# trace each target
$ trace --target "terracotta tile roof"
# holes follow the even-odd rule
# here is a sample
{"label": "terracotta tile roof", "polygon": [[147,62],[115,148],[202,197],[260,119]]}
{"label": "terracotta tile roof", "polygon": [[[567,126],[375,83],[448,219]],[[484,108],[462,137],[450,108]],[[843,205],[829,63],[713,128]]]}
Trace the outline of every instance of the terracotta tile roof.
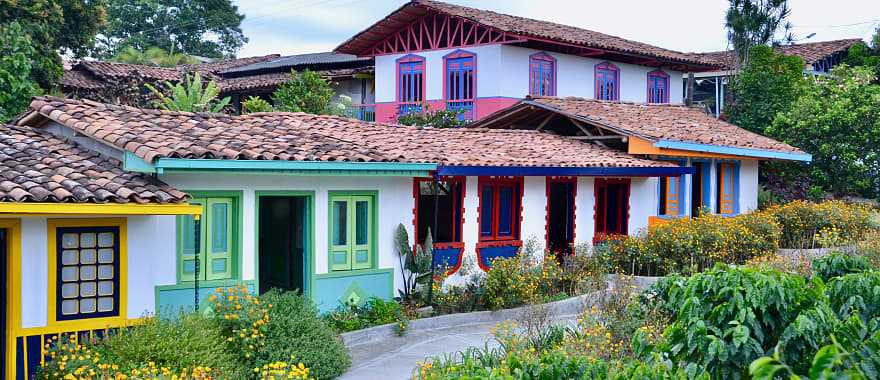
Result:
{"label": "terracotta tile roof", "polygon": [[180,203],[186,201],[187,195],[149,176],[121,171],[121,162],[100,156],[76,145],[23,126],[0,125],[0,202],[51,202],[74,203]]}
{"label": "terracotta tile roof", "polygon": [[[234,92],[249,90],[273,90],[290,79],[290,72],[278,72],[271,73],[252,75],[230,78],[223,78],[219,79],[218,83],[223,93]],[[372,67],[366,70],[362,69],[350,69],[320,70],[314,71],[326,79],[332,80],[338,78],[350,77],[358,73],[363,73],[372,72]]]}
{"label": "terracotta tile roof", "polygon": [[350,54],[343,54],[332,52],[321,52],[319,53],[311,53],[301,54],[279,57],[271,60],[263,61],[243,66],[217,71],[220,74],[226,74],[258,72],[281,69],[283,71],[288,71],[292,68],[301,67],[325,66],[330,65],[336,66],[343,65],[364,65],[373,66],[373,58],[358,57]]}
{"label": "terracotta tile roof", "polygon": [[[162,67],[101,61],[81,61],[75,64],[69,70],[65,70],[62,80],[62,87],[69,88],[95,89],[98,84],[103,85],[102,80],[113,79],[138,75],[149,81],[179,81],[185,72],[197,71],[205,75],[217,78],[216,73],[220,71],[278,58],[278,54],[225,60],[216,62],[187,65],[180,65],[176,67]],[[82,79],[86,77],[93,79],[88,82]]]}
{"label": "terracotta tile roof", "polygon": [[[364,54],[358,47],[374,40],[387,33],[389,29],[382,22],[392,17],[411,17],[419,11],[414,12],[412,8],[418,7],[469,20],[500,31],[526,37],[548,40],[554,42],[604,50],[623,54],[652,57],[673,62],[709,66],[707,62],[694,55],[661,48],[651,45],[585,29],[542,20],[538,20],[431,0],[412,0],[381,21],[343,43],[336,49],[337,53]],[[363,43],[357,39],[365,39]]]}
{"label": "terracotta tile roof", "polygon": [[343,117],[314,115],[301,113],[259,113],[237,116],[160,111],[49,97],[38,97],[31,104],[32,110],[74,130],[135,154],[150,162],[162,157],[244,159],[259,160],[334,161],[434,163],[446,165],[489,166],[618,167],[667,167],[671,164],[639,158],[620,152],[552,134],[532,131],[481,129],[440,129],[369,123]]}
{"label": "terracotta tile roof", "polygon": [[613,102],[579,98],[536,97],[525,100],[571,115],[575,115],[592,122],[618,129],[621,133],[651,140],[668,140],[742,148],[766,150],[790,153],[803,153],[801,150],[786,144],[746,130],[711,116],[699,109],[680,105]]}
{"label": "terracotta tile roof", "polygon": [[[803,43],[790,45],[779,46],[774,49],[786,55],[795,55],[801,57],[805,62],[805,64],[810,65],[835,53],[845,51],[857,43],[862,42],[858,37],[853,39],[847,39],[827,41]],[[692,53],[703,60],[711,62],[722,69],[729,70],[736,67],[734,51],[730,50],[726,51],[722,51],[699,53]]]}

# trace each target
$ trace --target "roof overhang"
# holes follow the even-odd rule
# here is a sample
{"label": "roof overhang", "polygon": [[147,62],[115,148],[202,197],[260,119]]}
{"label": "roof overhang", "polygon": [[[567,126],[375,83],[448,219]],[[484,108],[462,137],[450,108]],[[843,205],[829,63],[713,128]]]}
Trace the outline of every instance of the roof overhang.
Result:
{"label": "roof overhang", "polygon": [[437,168],[436,174],[442,176],[574,176],[597,177],[659,177],[678,176],[686,174],[695,174],[695,168],[691,167],[571,167],[514,166],[441,166]]}
{"label": "roof overhang", "polygon": [[11,202],[0,202],[0,216],[7,216],[12,215],[16,216],[83,215],[201,215],[202,207],[197,205],[181,204],[129,204],[107,203],[43,203]]}
{"label": "roof overhang", "polygon": [[437,165],[432,163],[370,162],[301,161],[261,160],[200,159],[161,158],[151,165],[155,173],[160,174],[183,173],[225,173],[281,175],[320,176],[429,176],[432,171],[436,170]]}
{"label": "roof overhang", "polygon": [[704,144],[667,140],[661,140],[654,142],[653,146],[663,149],[670,149],[710,153],[765,159],[782,160],[806,162],[812,162],[812,155],[805,153],[784,152],[745,148]]}

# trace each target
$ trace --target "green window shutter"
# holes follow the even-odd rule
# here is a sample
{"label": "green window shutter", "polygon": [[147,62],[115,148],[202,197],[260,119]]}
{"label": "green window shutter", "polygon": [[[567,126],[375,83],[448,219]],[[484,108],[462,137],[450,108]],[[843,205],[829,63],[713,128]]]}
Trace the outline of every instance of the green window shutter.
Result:
{"label": "green window shutter", "polygon": [[353,208],[352,229],[354,233],[354,238],[352,244],[352,269],[369,269],[372,264],[371,244],[372,236],[372,198],[368,196],[356,196],[352,198]]}
{"label": "green window shutter", "polygon": [[[178,266],[178,279],[182,282],[195,281],[196,257],[202,253],[195,250],[195,244],[194,219],[192,215],[178,216],[178,243],[179,247]],[[203,239],[200,246],[204,250],[204,232],[205,226],[203,216],[200,237]],[[193,198],[189,203],[194,205],[198,204],[205,205],[205,199]],[[204,274],[204,264],[202,263],[200,272]],[[203,214],[204,216],[204,206],[203,207]]]}
{"label": "green window shutter", "polygon": [[352,232],[348,225],[353,212],[350,207],[351,197],[340,196],[331,198],[331,204],[330,229],[331,233],[330,240],[330,269],[334,271],[341,270],[348,270],[352,268],[351,236]]}
{"label": "green window shutter", "polygon": [[204,260],[202,264],[206,270],[205,280],[232,279],[232,254],[233,202],[232,198],[212,198],[207,200],[206,209],[207,216],[205,221],[206,239]]}

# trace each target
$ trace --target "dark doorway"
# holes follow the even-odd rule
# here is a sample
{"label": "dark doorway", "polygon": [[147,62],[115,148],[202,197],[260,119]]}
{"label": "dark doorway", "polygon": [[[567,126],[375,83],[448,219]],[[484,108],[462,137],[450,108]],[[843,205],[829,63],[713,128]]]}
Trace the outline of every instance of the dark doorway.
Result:
{"label": "dark doorway", "polygon": [[626,235],[628,232],[628,228],[630,185],[630,179],[596,179],[595,184],[596,211],[595,218],[595,229],[594,242],[602,240],[605,236],[612,235]]}
{"label": "dark doorway", "polygon": [[308,227],[308,196],[260,196],[258,199],[259,205],[259,290],[262,294],[274,288],[289,291],[304,292],[307,275],[306,254],[309,242],[307,235]]}
{"label": "dark doorway", "polygon": [[548,205],[547,230],[547,245],[551,253],[555,254],[557,258],[561,261],[563,257],[572,253],[574,241],[574,233],[575,211],[574,204],[576,193],[576,179],[548,179],[547,188]]}
{"label": "dark doorway", "polygon": [[700,212],[703,206],[703,163],[699,162],[695,162],[692,164],[696,171],[691,177],[691,216],[696,217],[700,215]]}
{"label": "dark doorway", "polygon": [[8,269],[7,264],[9,260],[7,256],[8,252],[7,247],[7,230],[0,228],[0,284],[2,291],[0,299],[0,325],[0,376],[5,376],[7,372],[6,363],[7,354],[6,350],[7,344],[7,318],[9,317],[8,300]]}

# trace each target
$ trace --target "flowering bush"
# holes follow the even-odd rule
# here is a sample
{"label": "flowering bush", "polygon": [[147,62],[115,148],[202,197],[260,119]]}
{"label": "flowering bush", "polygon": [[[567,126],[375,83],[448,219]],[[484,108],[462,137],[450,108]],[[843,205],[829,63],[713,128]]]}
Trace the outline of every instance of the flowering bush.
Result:
{"label": "flowering bush", "polygon": [[842,201],[831,200],[819,203],[804,201],[793,201],[786,204],[772,206],[765,210],[774,217],[781,228],[781,234],[779,242],[780,247],[787,248],[816,248],[823,247],[823,241],[836,245],[849,244],[863,240],[867,233],[875,228],[873,220],[874,212],[869,206],[860,204],[849,204]]}
{"label": "flowering bush", "polygon": [[597,254],[604,256],[618,272],[645,275],[662,275],[668,273],[689,273],[698,272],[713,265],[717,262],[741,264],[754,257],[775,252],[778,247],[776,243],[780,234],[780,230],[771,214],[761,212],[754,212],[733,217],[705,214],[695,218],[683,218],[671,220],[659,225],[652,227],[642,234],[637,236],[611,237],[598,248]]}
{"label": "flowering bush", "polygon": [[408,310],[395,300],[387,301],[376,297],[372,297],[362,306],[356,305],[342,304],[334,311],[327,314],[323,317],[324,321],[330,326],[340,332],[347,332],[385,324],[396,323],[400,324],[405,320],[416,317],[415,313]]}

